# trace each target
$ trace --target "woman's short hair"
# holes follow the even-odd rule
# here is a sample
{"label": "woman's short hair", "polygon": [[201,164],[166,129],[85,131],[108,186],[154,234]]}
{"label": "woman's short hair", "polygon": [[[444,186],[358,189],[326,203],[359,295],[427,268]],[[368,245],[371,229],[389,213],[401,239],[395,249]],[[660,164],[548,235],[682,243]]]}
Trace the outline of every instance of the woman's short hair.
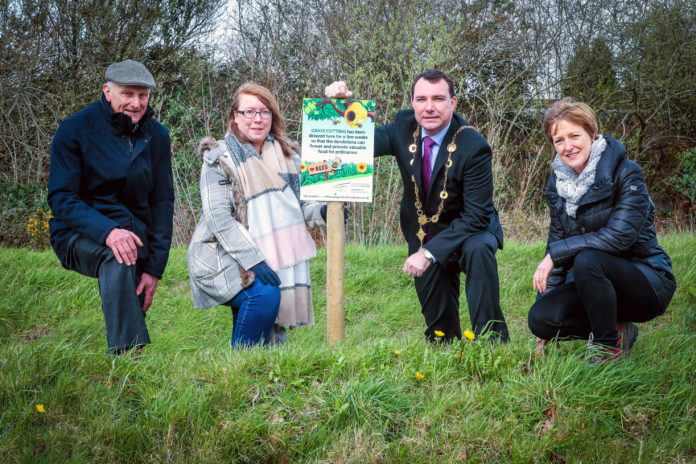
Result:
{"label": "woman's short hair", "polygon": [[549,141],[553,143],[551,130],[552,132],[556,123],[563,120],[568,121],[581,126],[587,131],[590,136],[594,138],[598,132],[598,122],[597,117],[593,109],[585,103],[578,102],[569,96],[552,104],[545,112],[543,120],[543,125],[544,131]]}
{"label": "woman's short hair", "polygon": [[250,142],[238,129],[234,121],[238,115],[239,103],[241,96],[245,94],[253,96],[259,99],[272,113],[272,121],[270,133],[279,143],[283,152],[286,157],[291,157],[297,148],[297,145],[288,138],[286,134],[286,124],[284,119],[280,113],[279,106],[275,97],[268,88],[252,82],[248,82],[241,85],[235,93],[230,111],[228,117],[228,131],[232,132],[241,142]]}

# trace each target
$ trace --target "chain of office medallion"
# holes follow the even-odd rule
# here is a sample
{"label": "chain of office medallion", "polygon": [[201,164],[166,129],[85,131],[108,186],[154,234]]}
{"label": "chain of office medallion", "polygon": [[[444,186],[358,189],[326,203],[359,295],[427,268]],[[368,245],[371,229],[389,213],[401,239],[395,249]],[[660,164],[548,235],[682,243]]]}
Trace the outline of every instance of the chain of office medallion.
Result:
{"label": "chain of office medallion", "polygon": [[[457,135],[464,129],[476,129],[472,126],[461,126],[454,134],[450,143],[447,147],[448,154],[448,158],[445,164],[445,171],[444,175],[443,188],[439,195],[440,197],[440,202],[436,213],[429,217],[426,216],[423,210],[423,205],[419,198],[419,189],[414,174],[410,175],[414,186],[415,200],[414,204],[418,218],[419,228],[417,235],[420,241],[420,248],[422,248],[423,240],[426,235],[422,227],[428,223],[437,223],[444,207],[444,202],[448,195],[446,190],[448,174],[449,169],[453,164],[451,159],[454,152],[457,148],[455,142]],[[413,143],[408,147],[413,157],[410,163],[413,166],[417,149],[416,143],[420,129],[418,126],[413,134]]]}

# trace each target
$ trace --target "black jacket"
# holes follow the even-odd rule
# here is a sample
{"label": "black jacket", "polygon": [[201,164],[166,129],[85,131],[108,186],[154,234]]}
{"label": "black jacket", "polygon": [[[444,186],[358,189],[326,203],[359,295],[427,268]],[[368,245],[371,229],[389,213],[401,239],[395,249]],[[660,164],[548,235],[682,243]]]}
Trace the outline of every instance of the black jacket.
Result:
{"label": "black jacket", "polygon": [[580,200],[575,219],[571,217],[565,211],[565,199],[559,196],[556,187],[556,176],[552,172],[545,194],[551,218],[546,250],[553,260],[554,267],[548,283],[552,287],[564,282],[568,270],[572,268],[575,256],[582,250],[589,249],[604,251],[644,265],[639,267],[647,273],[649,280],[657,286],[661,281],[647,267],[674,281],[670,258],[658,243],[654,223],[655,207],[649,195],[642,168],[636,163],[626,158],[626,150],[620,142],[611,137],[605,137],[607,145],[597,166],[594,183]]}
{"label": "black jacket", "polygon": [[130,127],[124,127],[122,114],[114,114],[103,93],[101,99],[68,118],[58,127],[51,146],[48,200],[53,216],[50,225],[51,243],[61,263],[65,264],[68,247],[74,236],[83,235],[103,245],[110,231],[117,227],[133,231],[145,245],[138,248],[138,257],[143,266],[142,271],[161,279],[167,262],[172,235],[173,202],[174,198],[172,177],[170,140],[167,129],[152,118],[152,109],[148,109],[137,130],[129,132]]}
{"label": "black jacket", "polygon": [[[475,130],[465,129],[457,136],[456,143],[457,147],[452,157],[452,165],[447,174],[447,196],[438,222],[427,226],[433,237],[424,247],[433,254],[437,261],[443,263],[455,259],[462,244],[469,236],[489,230],[497,239],[499,247],[503,247],[503,232],[493,204],[493,184],[491,150],[484,138]],[[461,126],[470,124],[455,112],[450,127],[445,137],[432,172],[430,196],[426,199],[423,193],[421,139],[419,131],[415,141],[417,148],[415,155],[409,152],[408,148],[414,141],[413,134],[418,127],[413,110],[401,110],[393,122],[375,129],[375,156],[393,155],[398,163],[404,186],[400,212],[401,227],[408,244],[409,254],[416,252],[421,244],[417,236],[419,225],[415,206],[416,198],[412,175],[418,185],[419,198],[423,205],[424,214],[429,217],[437,212],[443,187],[447,156],[446,148],[455,133]]]}

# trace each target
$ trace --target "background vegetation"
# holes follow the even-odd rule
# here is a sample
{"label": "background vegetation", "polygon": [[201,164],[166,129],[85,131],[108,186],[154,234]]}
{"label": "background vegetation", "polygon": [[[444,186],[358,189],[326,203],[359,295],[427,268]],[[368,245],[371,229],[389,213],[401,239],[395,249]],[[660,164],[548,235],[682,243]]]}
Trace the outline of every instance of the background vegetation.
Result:
{"label": "background vegetation", "polygon": [[[666,314],[640,327],[640,336],[628,359],[598,368],[585,368],[583,341],[565,342],[560,350],[549,346],[541,359],[533,355],[534,340],[526,326],[526,313],[534,298],[530,279],[544,248],[542,241],[527,246],[511,240],[499,255],[502,303],[510,328],[512,343],[500,347],[468,342],[436,347],[423,342],[424,326],[411,279],[400,271],[407,247],[349,245],[346,251],[346,341],[332,345],[326,344],[325,250],[311,264],[317,325],[292,331],[284,347],[230,351],[231,314],[228,308],[193,310],[183,247],[174,250],[147,320],[153,342],[140,360],[105,356],[106,343],[96,281],[63,271],[52,253],[0,248],[1,285],[0,316],[0,462],[210,463],[418,463],[425,462],[512,463],[696,463],[696,394],[696,337],[696,238],[692,235],[672,235],[661,241],[673,259],[680,286]],[[466,305],[462,300],[462,328],[469,327]]]}
{"label": "background vegetation", "polygon": [[[544,236],[542,193],[552,154],[540,131],[541,114],[551,101],[567,94],[586,101],[599,112],[603,132],[619,138],[645,170],[662,230],[693,230],[696,147],[696,81],[692,77],[696,57],[696,7],[691,0],[633,0],[568,2],[559,0],[378,0],[240,0],[227,4],[222,0],[148,0],[110,1],[80,0],[0,0],[0,245],[46,245],[39,227],[28,228],[31,219],[43,217],[51,138],[61,120],[99,97],[104,70],[110,63],[127,58],[142,60],[155,74],[158,85],[151,101],[159,119],[172,131],[177,196],[175,240],[186,244],[198,214],[198,165],[192,149],[202,135],[221,136],[232,93],[240,83],[252,79],[275,90],[294,138],[299,141],[301,98],[322,96],[324,86],[336,79],[345,79],[361,98],[377,99],[376,123],[384,123],[409,104],[411,79],[424,68],[439,67],[452,74],[456,81],[460,112],[478,127],[493,147],[497,203],[508,236],[531,240]],[[376,202],[355,205],[349,239],[362,243],[398,243],[396,214],[402,186],[392,159],[380,159],[375,164]]]}
{"label": "background vegetation", "polygon": [[[0,0],[0,257],[2,297],[0,307],[0,460],[11,462],[428,462],[623,462],[696,463],[695,413],[696,243],[692,235],[669,235],[663,242],[674,261],[680,286],[667,314],[641,327],[641,335],[629,360],[596,371],[584,368],[582,342],[569,342],[536,360],[525,314],[534,297],[528,281],[543,251],[545,210],[541,198],[552,154],[539,129],[542,113],[550,102],[567,94],[586,101],[599,112],[603,132],[619,138],[645,170],[662,231],[693,231],[696,194],[696,79],[696,7],[691,0],[519,0],[239,0],[228,5],[224,0]],[[407,252],[403,246],[347,247],[346,302],[347,342],[329,346],[325,342],[324,251],[312,264],[317,325],[292,332],[286,347],[230,351],[231,315],[223,309],[193,311],[183,248],[175,249],[147,321],[154,341],[141,360],[107,357],[96,282],[62,270],[51,251],[15,250],[7,246],[46,247],[48,210],[45,198],[51,139],[59,122],[99,97],[104,70],[110,63],[128,58],[140,60],[150,68],[159,83],[150,104],[172,135],[176,192],[175,242],[186,244],[199,213],[198,164],[192,152],[200,136],[221,136],[233,92],[240,83],[253,79],[276,92],[294,138],[299,141],[302,97],[321,97],[324,86],[340,77],[361,97],[377,100],[376,123],[383,124],[409,103],[411,79],[424,68],[439,67],[455,77],[460,112],[479,128],[493,148],[497,203],[509,241],[499,256],[503,305],[514,337],[509,345],[492,347],[476,342],[435,348],[422,342],[423,325],[411,281],[399,271]],[[397,217],[401,188],[398,170],[390,158],[375,160],[375,202],[353,205],[348,238],[360,244],[398,244]]]}

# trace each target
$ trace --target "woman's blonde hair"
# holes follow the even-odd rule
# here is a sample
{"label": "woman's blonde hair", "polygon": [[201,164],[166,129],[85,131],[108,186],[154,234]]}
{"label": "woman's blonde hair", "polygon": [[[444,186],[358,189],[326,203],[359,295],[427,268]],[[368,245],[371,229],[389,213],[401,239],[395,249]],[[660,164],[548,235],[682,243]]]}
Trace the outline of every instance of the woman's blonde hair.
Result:
{"label": "woman's blonde hair", "polygon": [[553,144],[552,136],[552,132],[556,123],[563,120],[568,121],[583,127],[593,139],[598,134],[598,122],[597,117],[594,111],[591,107],[584,103],[575,101],[572,97],[567,97],[556,102],[549,107],[544,114],[543,123],[544,131],[549,141]]}
{"label": "woman's blonde hair", "polygon": [[277,101],[269,89],[253,82],[248,82],[241,85],[236,91],[228,117],[228,131],[232,132],[239,141],[246,142],[250,142],[238,129],[235,123],[235,117],[240,116],[237,112],[239,108],[239,101],[242,95],[250,95],[259,99],[272,113],[272,121],[270,133],[279,143],[285,157],[291,158],[298,146],[288,138],[286,134],[286,123],[280,112]]}

